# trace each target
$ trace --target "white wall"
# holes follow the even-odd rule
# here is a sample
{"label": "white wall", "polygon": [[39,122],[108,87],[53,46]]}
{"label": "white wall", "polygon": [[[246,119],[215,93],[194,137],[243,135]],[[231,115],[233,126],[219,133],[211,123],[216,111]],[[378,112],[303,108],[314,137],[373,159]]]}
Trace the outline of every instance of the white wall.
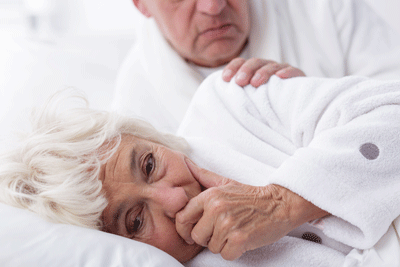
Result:
{"label": "white wall", "polygon": [[[129,0],[43,0],[24,0],[26,9],[25,12],[27,17],[36,17],[39,28],[38,31],[43,36],[47,34],[52,37],[56,37],[72,35],[113,35],[130,34],[134,33],[136,22],[140,15],[134,6],[133,2]],[[35,30],[30,33],[35,33]]]}
{"label": "white wall", "polygon": [[117,31],[121,32],[130,32],[134,30],[137,23],[138,16],[141,16],[133,4],[132,0],[105,0],[101,1],[97,0],[86,0],[84,1],[79,1],[82,7],[82,11],[85,15],[85,23],[87,31],[100,32],[104,31],[109,32],[113,32]]}

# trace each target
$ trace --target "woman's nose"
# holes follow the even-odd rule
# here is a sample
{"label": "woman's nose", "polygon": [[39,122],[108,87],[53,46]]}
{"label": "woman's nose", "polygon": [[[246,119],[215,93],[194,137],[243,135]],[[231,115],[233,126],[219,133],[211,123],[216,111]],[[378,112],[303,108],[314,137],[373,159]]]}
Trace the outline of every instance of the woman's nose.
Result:
{"label": "woman's nose", "polygon": [[175,218],[176,213],[185,207],[189,200],[183,187],[169,187],[165,186],[163,187],[155,187],[151,189],[150,198],[152,202],[162,209],[167,216],[171,218]]}
{"label": "woman's nose", "polygon": [[219,15],[225,7],[227,3],[227,1],[225,0],[198,0],[197,3],[197,10],[200,12],[210,15]]}

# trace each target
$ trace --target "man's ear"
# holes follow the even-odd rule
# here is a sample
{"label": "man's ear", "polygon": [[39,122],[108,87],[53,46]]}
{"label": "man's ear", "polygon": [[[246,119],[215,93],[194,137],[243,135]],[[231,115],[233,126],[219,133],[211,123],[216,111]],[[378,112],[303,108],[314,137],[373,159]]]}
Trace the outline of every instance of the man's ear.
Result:
{"label": "man's ear", "polygon": [[149,12],[147,8],[144,4],[142,0],[133,0],[133,2],[136,7],[143,15],[147,17],[147,18],[152,17],[151,13]]}

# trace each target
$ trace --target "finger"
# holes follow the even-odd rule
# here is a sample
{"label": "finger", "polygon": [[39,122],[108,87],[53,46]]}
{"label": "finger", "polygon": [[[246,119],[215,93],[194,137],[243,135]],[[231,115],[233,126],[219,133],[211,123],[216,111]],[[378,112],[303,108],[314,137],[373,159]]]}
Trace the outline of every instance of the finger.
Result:
{"label": "finger", "polygon": [[246,60],[242,58],[234,58],[224,69],[222,75],[222,77],[225,82],[229,82],[234,76]]}
{"label": "finger", "polygon": [[229,233],[232,229],[232,225],[231,225],[224,223],[223,224],[224,220],[219,220],[214,223],[214,230],[210,240],[208,243],[208,248],[212,253],[216,254],[221,252],[227,241]]}
{"label": "finger", "polygon": [[195,242],[200,245],[204,247],[208,247],[208,243],[213,235],[214,229],[214,218],[206,215],[206,216],[201,217],[201,218],[194,227],[191,233],[191,236],[194,241]]}
{"label": "finger", "polygon": [[205,169],[199,167],[195,164],[189,159],[185,159],[187,165],[193,176],[201,185],[207,189],[213,187],[224,185],[231,181],[231,180],[225,177],[216,174],[212,172]]}
{"label": "finger", "polygon": [[193,228],[195,224],[199,221],[203,214],[204,210],[204,202],[205,198],[202,195],[204,192],[193,198],[192,198],[184,208],[184,209],[180,211],[176,214],[175,219],[176,229],[179,235],[189,244],[193,244],[194,240],[192,239],[191,234]]}
{"label": "finger", "polygon": [[243,237],[245,236],[238,234],[234,234],[230,237],[229,237],[225,245],[224,246],[221,251],[221,255],[225,260],[232,261],[237,259],[241,256],[246,252],[245,245],[246,241]]}
{"label": "finger", "polygon": [[235,81],[239,86],[245,86],[249,84],[254,75],[257,71],[257,70],[261,68],[265,65],[273,61],[270,61],[257,58],[253,58],[249,60],[248,60],[242,65],[238,71],[236,76]]}
{"label": "finger", "polygon": [[218,240],[217,242],[213,235],[208,243],[208,246],[207,246],[210,251],[214,254],[219,254],[223,251],[222,250],[226,244],[227,240],[226,239],[221,241],[222,240]]}
{"label": "finger", "polygon": [[277,72],[276,75],[282,79],[285,79],[294,77],[298,77],[305,76],[305,73],[299,69],[292,67],[293,66],[289,66],[287,67],[282,69]]}
{"label": "finger", "polygon": [[264,66],[257,71],[253,77],[250,83],[251,85],[255,87],[259,87],[260,85],[264,84],[269,80],[271,76],[275,74],[280,70],[288,67],[289,66],[285,64],[281,64],[274,62]]}

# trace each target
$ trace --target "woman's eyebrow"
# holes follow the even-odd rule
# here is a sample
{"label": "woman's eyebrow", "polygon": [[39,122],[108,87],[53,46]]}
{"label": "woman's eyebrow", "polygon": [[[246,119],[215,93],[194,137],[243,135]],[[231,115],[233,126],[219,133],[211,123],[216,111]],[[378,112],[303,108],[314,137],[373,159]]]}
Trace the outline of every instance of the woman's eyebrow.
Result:
{"label": "woman's eyebrow", "polygon": [[123,209],[124,211],[124,205],[125,207],[124,203],[121,203],[118,208],[116,213],[113,215],[113,219],[112,224],[116,229],[118,233],[119,231],[119,222],[118,224],[119,219],[121,216]]}
{"label": "woman's eyebrow", "polygon": [[134,148],[133,148],[131,152],[130,159],[130,167],[131,171],[134,171],[136,166],[136,156],[137,154]]}

